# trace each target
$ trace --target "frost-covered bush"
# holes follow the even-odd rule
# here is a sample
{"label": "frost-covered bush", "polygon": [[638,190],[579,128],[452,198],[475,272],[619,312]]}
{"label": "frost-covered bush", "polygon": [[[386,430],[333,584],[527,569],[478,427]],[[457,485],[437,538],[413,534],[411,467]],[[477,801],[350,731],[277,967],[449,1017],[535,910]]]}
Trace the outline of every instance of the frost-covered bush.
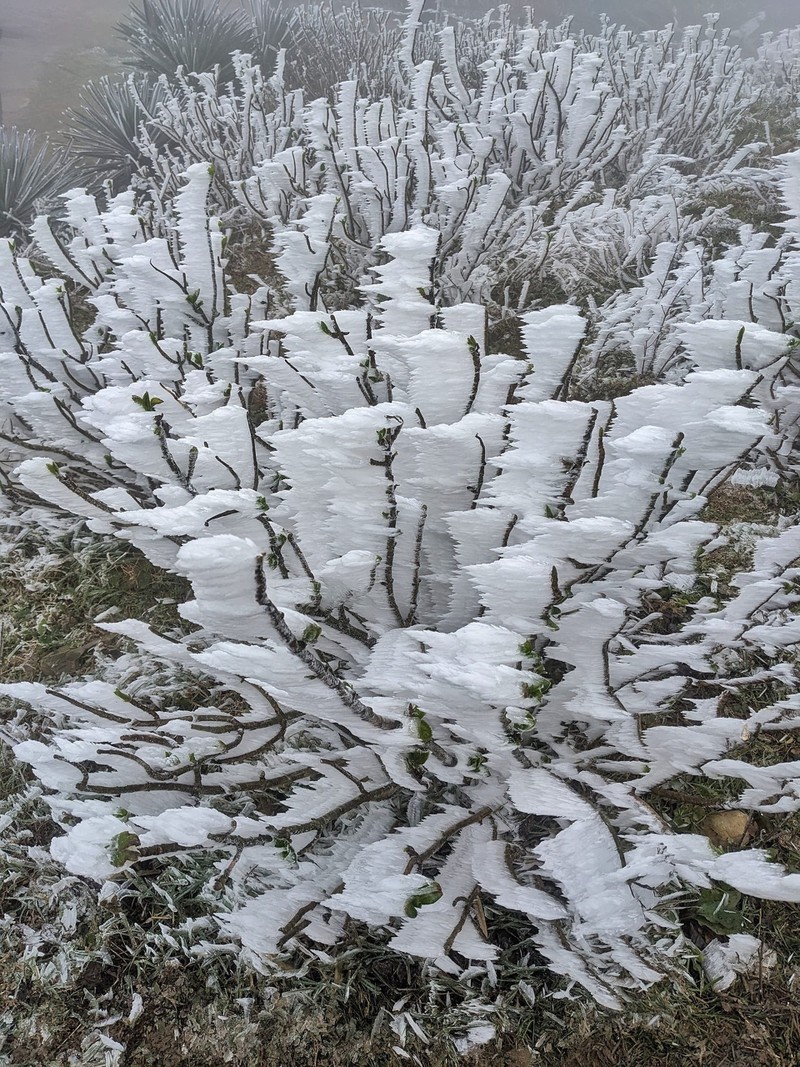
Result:
{"label": "frost-covered bush", "polygon": [[[796,217],[800,179],[798,154],[784,155],[782,168],[776,169],[791,219],[779,224],[780,237],[759,231],[750,225],[739,226],[738,239],[714,259],[701,241],[661,242],[649,271],[639,285],[613,295],[603,307],[602,319],[587,351],[588,362],[599,365],[624,355],[638,375],[680,378],[689,366],[718,366],[715,343],[725,337],[734,350],[736,367],[767,365],[798,344],[797,324],[800,317],[800,292],[797,285],[798,258]],[[797,477],[796,445],[798,421],[797,367],[794,359],[759,398],[770,415],[779,440],[764,456],[775,476]]]}
{"label": "frost-covered bush", "polygon": [[288,45],[289,82],[293,86],[302,86],[307,99],[325,96],[343,80],[356,79],[362,91],[374,98],[390,96],[401,89],[402,77],[398,68],[397,55],[402,42],[402,28],[391,12],[363,6],[359,3],[336,6],[328,2],[298,8],[294,19],[292,38]]}
{"label": "frost-covered bush", "polygon": [[[308,199],[327,194],[339,200],[331,231],[329,262],[320,282],[332,302],[334,291],[351,300],[382,236],[421,221],[442,233],[436,266],[445,301],[492,300],[502,308],[524,309],[552,293],[598,298],[637,283],[648,272],[659,243],[695,243],[725,217],[724,202],[732,189],[760,196],[768,211],[776,192],[762,164],[767,142],[749,121],[749,110],[763,89],[757,65],[743,61],[723,32],[695,27],[676,40],[668,30],[635,36],[607,24],[600,35],[570,35],[568,23],[554,29],[512,23],[507,14],[453,25],[422,22],[424,4],[416,0],[402,28],[376,14],[377,27],[362,38],[352,30],[355,13],[335,15],[326,6],[299,17],[297,33],[323,32],[328,19],[359,53],[351,58],[332,30],[335,50],[351,75],[331,93],[314,98],[301,78],[312,78],[303,65],[318,61],[332,75],[338,68],[307,43],[288,47],[268,80],[259,64],[235,58],[236,80],[226,87],[210,76],[179,78],[166,88],[166,103],[141,137],[150,172],[166,202],[177,189],[176,176],[192,163],[212,159],[215,167],[214,197],[219,210],[270,230],[302,217]],[[717,202],[701,205],[701,191]]]}
{"label": "frost-covered bush", "polygon": [[800,86],[800,26],[774,33],[765,34],[758,52],[758,63],[761,68],[765,88],[770,89],[779,99],[782,94],[794,94],[794,100]]}
{"label": "frost-covered bush", "polygon": [[[364,925],[453,976],[490,972],[498,953],[492,914],[515,913],[550,966],[607,1004],[656,980],[684,950],[676,904],[686,892],[721,884],[768,899],[798,900],[800,880],[746,845],[720,855],[700,833],[675,833],[650,796],[677,776],[721,778],[734,785],[730,807],[754,813],[797,810],[798,767],[750,762],[753,740],[800,725],[795,696],[727,715],[728,698],[752,681],[751,651],[770,651],[757,677],[793,685],[800,527],[791,523],[759,542],[725,597],[699,587],[695,558],[718,537],[702,511],[710,493],[741,468],[781,451],[791,339],[776,329],[722,316],[685,325],[675,378],[612,400],[572,402],[567,390],[588,325],[575,305],[556,305],[524,315],[522,359],[490,352],[481,305],[441,303],[440,232],[419,220],[381,237],[376,265],[361,280],[358,306],[326,308],[319,281],[327,266],[337,200],[327,191],[310,198],[300,219],[275,224],[275,259],[284,281],[280,292],[237,293],[227,275],[224,235],[206,207],[214,178],[207,164],[194,164],[175,200],[175,225],[167,230],[127,192],[104,209],[77,192],[66,201],[72,240],[59,242],[41,219],[36,239],[56,270],[84,290],[95,319],[79,330],[62,281],[39,278],[7,248],[0,261],[4,468],[10,491],[84,518],[95,533],[132,542],[157,564],[190,580],[195,597],[180,609],[192,632],[162,636],[136,620],[98,624],[139,649],[108,675],[58,686],[4,685],[1,692],[40,716],[35,738],[26,735],[24,714],[2,730],[39,779],[62,832],[51,851],[71,872],[98,881],[107,900],[141,861],[192,851],[215,856],[214,890],[225,897],[218,928],[259,968],[300,949],[325,960]],[[680,595],[692,605],[678,623],[658,607]],[[784,191],[796,234],[797,185],[788,176]]]}

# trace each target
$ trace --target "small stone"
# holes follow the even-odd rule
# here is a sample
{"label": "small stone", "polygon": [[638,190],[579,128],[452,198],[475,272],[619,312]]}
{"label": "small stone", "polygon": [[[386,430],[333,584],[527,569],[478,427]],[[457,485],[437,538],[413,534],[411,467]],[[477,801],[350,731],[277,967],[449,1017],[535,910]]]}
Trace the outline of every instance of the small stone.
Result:
{"label": "small stone", "polygon": [[700,828],[712,844],[719,847],[727,847],[747,844],[755,836],[755,826],[750,815],[746,811],[726,810],[709,814],[702,821]]}

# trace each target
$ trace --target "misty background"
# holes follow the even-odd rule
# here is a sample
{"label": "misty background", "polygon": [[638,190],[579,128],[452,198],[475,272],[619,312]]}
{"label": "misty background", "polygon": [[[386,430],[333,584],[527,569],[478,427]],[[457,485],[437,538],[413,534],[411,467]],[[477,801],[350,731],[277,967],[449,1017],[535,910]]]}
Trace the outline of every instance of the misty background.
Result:
{"label": "misty background", "polygon": [[[114,27],[130,8],[127,0],[0,0],[0,101],[3,123],[47,131],[54,129],[63,110],[73,102],[81,84],[118,68],[121,44],[114,36]],[[703,0],[573,0],[542,0],[532,6],[537,20],[559,22],[568,14],[573,16],[576,27],[596,31],[603,14],[635,31],[661,27],[672,20],[681,26],[702,22],[705,11],[719,11],[721,24],[731,28],[746,51],[754,51],[763,33],[800,23],[797,0],[719,0],[715,5]],[[482,0],[430,0],[431,10],[439,4],[443,9],[467,16],[482,15],[495,6]],[[363,7],[376,6],[403,11],[405,0],[363,0]],[[516,14],[531,6],[519,0],[511,0],[510,7]],[[287,1],[284,6],[301,6]]]}

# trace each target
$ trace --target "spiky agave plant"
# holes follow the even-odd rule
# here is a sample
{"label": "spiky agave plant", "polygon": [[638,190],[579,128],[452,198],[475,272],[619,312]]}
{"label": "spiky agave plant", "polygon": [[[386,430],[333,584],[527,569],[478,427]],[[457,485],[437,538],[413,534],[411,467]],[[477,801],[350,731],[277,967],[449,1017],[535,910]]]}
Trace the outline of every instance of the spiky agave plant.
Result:
{"label": "spiky agave plant", "polygon": [[58,152],[51,151],[46,141],[38,141],[35,132],[0,126],[0,237],[7,237],[24,232],[35,213],[38,204],[54,195],[57,191],[66,189],[70,185],[69,170],[65,168],[65,161]]}
{"label": "spiky agave plant", "polygon": [[77,106],[66,111],[62,119],[61,134],[65,138],[69,155],[79,170],[81,182],[95,188],[110,180],[115,189],[124,189],[145,157],[136,141],[143,121],[150,120],[149,133],[150,140],[156,142],[163,139],[157,127],[152,121],[165,97],[165,85],[142,75],[133,75],[128,79],[104,77],[83,87]]}
{"label": "spiky agave plant", "polygon": [[233,12],[207,0],[139,0],[139,4],[133,4],[127,17],[118,25],[117,30],[130,50],[129,63],[140,70],[153,74],[171,77],[180,66],[187,72],[207,72],[218,66],[221,80],[226,81],[234,76],[231,54],[235,51],[255,53],[258,43],[252,23],[243,11]]}
{"label": "spiky agave plant", "polygon": [[250,0],[249,12],[256,44],[254,59],[265,69],[272,68],[279,49],[291,43],[296,22],[296,13],[287,11],[281,3],[277,3],[272,0]]}

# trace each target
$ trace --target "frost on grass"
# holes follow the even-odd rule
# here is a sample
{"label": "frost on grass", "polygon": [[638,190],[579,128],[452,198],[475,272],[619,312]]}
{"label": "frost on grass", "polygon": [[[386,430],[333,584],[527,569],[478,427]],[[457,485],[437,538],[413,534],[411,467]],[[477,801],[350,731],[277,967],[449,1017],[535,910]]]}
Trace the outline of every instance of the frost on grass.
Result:
{"label": "frost on grass", "polygon": [[[32,682],[0,686],[20,710],[1,729],[40,782],[60,834],[50,851],[72,874],[99,882],[108,896],[145,861],[206,854],[215,865],[208,887],[225,896],[217,927],[260,970],[295,950],[326,960],[364,924],[400,953],[429,960],[440,975],[493,974],[500,952],[493,916],[513,911],[552,970],[609,1005],[657,980],[683,952],[675,897],[721,884],[774,900],[800,900],[799,878],[747,846],[720,855],[701,834],[674,832],[651,799],[675,777],[716,777],[743,783],[730,806],[752,812],[795,811],[800,804],[796,764],[757,766],[748,758],[748,740],[800,726],[799,701],[791,696],[725,715],[725,700],[751,682],[747,656],[757,647],[775,652],[759,677],[792,683],[799,550],[792,522],[755,546],[752,566],[733,576],[731,597],[698,591],[697,558],[719,535],[703,514],[710,494],[740,469],[777,476],[793,469],[796,416],[794,339],[786,330],[796,300],[797,250],[792,224],[762,262],[756,234],[711,262],[662,242],[644,279],[601,308],[562,303],[522,313],[521,357],[489,351],[484,307],[441,285],[446,229],[412,214],[393,233],[378,225],[373,264],[361,274],[351,307],[328,306],[321,279],[345,224],[346,202],[324,188],[302,199],[298,213],[271,217],[281,289],[238,293],[227,272],[225,236],[211,210],[215,170],[195,160],[166,214],[128,190],[102,206],[78,190],[66,198],[67,235],[40,218],[34,232],[54,268],[85,291],[94,320],[78,330],[64,281],[40,278],[10,247],[0,257],[3,475],[9,494],[81,518],[96,535],[133,544],[154,564],[188,580],[193,597],[179,609],[193,632],[165,635],[132,618],[98,625],[134,643],[141,670],[78,678],[53,688]],[[582,348],[595,360],[623,343],[656,382],[610,400],[569,400]],[[749,264],[747,314],[725,283],[734,262]],[[568,85],[570,47],[560,44],[548,76]],[[492,217],[500,178],[477,195],[479,219]],[[797,180],[794,156],[781,172],[790,216]],[[424,63],[415,68],[414,91],[426,97],[432,72]],[[665,605],[682,596],[689,606],[676,623]],[[568,148],[576,168],[582,103]],[[264,173],[261,190],[281,189],[279,176]],[[205,697],[186,700],[187,677]],[[455,264],[471,255],[468,230]],[[583,56],[584,75],[594,77],[598,63]]]}

